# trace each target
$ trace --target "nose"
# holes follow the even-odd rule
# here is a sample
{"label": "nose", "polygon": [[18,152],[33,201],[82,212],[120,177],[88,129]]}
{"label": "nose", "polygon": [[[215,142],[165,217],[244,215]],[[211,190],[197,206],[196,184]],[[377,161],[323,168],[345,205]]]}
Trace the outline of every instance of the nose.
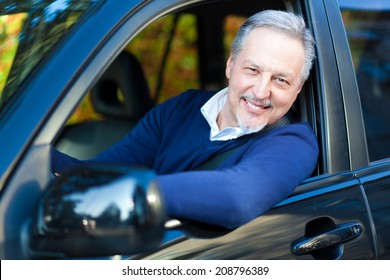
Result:
{"label": "nose", "polygon": [[271,86],[272,86],[271,82],[271,78],[266,75],[261,75],[261,77],[259,77],[253,86],[253,94],[259,99],[267,99],[270,97],[271,93]]}

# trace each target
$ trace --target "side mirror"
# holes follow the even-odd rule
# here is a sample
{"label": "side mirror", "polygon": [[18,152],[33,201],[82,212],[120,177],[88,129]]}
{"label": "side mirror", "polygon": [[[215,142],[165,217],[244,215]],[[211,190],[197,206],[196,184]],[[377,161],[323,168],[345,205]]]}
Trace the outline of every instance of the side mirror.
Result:
{"label": "side mirror", "polygon": [[90,257],[133,254],[152,249],[159,245],[164,235],[164,224],[166,220],[166,215],[163,199],[158,186],[154,181],[155,176],[153,172],[146,170],[130,168],[125,166],[88,164],[79,166],[62,174],[51,183],[45,191],[39,204],[31,232],[30,246],[33,256],[57,258],[70,257]]}

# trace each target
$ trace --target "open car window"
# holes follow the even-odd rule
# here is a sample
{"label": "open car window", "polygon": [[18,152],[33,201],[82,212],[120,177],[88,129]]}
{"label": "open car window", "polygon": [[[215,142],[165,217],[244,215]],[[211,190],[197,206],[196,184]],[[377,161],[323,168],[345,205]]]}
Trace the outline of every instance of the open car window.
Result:
{"label": "open car window", "polygon": [[[57,144],[57,148],[66,153],[81,159],[85,159],[95,155],[104,148],[108,147],[122,138],[150,108],[189,89],[198,88],[217,91],[227,86],[227,80],[225,74],[226,62],[230,53],[230,46],[239,27],[246,19],[256,11],[266,8],[281,10],[287,9],[284,1],[266,1],[261,4],[257,4],[252,1],[244,0],[245,4],[238,9],[234,2],[222,5],[217,1],[211,1],[204,4],[177,11],[161,18],[152,23],[139,33],[127,46],[113,63],[106,72],[87,95],[70,118],[62,136]],[[312,104],[302,92],[302,97],[296,103],[293,109],[296,120],[314,122],[308,115],[315,108],[306,108],[301,112],[300,107]],[[111,138],[96,151],[85,153],[81,151],[88,143],[102,141]],[[93,132],[88,133],[83,128],[84,123],[93,127]],[[101,126],[109,126],[111,133],[105,133],[101,130]],[[127,66],[131,65],[135,66],[138,71],[134,71]],[[135,108],[144,108],[139,112],[135,112]],[[138,90],[131,92],[127,91],[135,88]],[[70,129],[78,132],[69,132]],[[133,107],[132,112],[127,111]],[[123,62],[129,59],[129,63]],[[82,136],[72,136],[77,134]]]}

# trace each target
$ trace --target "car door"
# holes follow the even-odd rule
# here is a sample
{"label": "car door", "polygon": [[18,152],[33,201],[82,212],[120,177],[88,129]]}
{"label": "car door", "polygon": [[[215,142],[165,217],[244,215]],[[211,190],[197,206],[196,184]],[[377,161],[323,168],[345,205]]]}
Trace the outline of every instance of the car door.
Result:
{"label": "car door", "polygon": [[[372,237],[372,231],[368,213],[359,183],[350,172],[325,178],[317,178],[300,186],[293,196],[279,204],[270,211],[251,222],[229,233],[213,229],[208,232],[203,228],[187,232],[187,237],[146,256],[138,256],[147,259],[370,259],[375,258],[375,254]],[[328,237],[333,236],[340,241],[335,243]],[[321,242],[323,247],[318,247]]]}
{"label": "car door", "polygon": [[[367,151],[364,138],[363,123],[360,108],[354,105],[359,104],[357,87],[350,56],[342,55],[349,52],[348,46],[341,22],[341,18],[335,1],[304,1],[299,7],[310,23],[317,42],[317,60],[311,77],[305,89],[305,99],[301,101],[307,105],[308,111],[306,118],[317,132],[322,151],[319,163],[318,174],[297,188],[293,195],[269,211],[248,224],[228,233],[215,229],[210,229],[197,225],[186,231],[187,237],[169,244],[154,252],[138,256],[134,258],[157,259],[328,259],[373,259],[377,257],[375,235],[371,213],[361,183],[356,177],[352,170],[367,166]],[[345,116],[346,110],[354,120],[354,130],[350,126]],[[343,92],[348,92],[349,96],[344,96]],[[344,106],[344,100],[348,100],[348,104]],[[337,20],[337,24],[328,22]],[[339,59],[345,59],[341,65]]]}
{"label": "car door", "polygon": [[369,204],[369,209],[373,220],[372,229],[375,238],[374,241],[377,248],[377,254],[379,259],[390,259],[390,242],[389,238],[390,226],[390,221],[389,217],[390,211],[390,204],[388,198],[390,194],[390,164],[387,159],[387,162],[377,163],[371,167],[358,171],[356,175],[359,179],[364,188],[367,198],[366,198]]}
{"label": "car door", "polygon": [[[307,107],[309,111],[306,117],[317,132],[322,150],[318,171],[319,176],[313,177],[297,188],[293,195],[264,215],[245,225],[229,233],[220,230],[197,225],[185,231],[187,236],[151,253],[140,255],[134,258],[159,259],[337,259],[374,259],[381,255],[385,256],[388,243],[384,234],[386,227],[386,192],[384,185],[388,177],[385,166],[369,168],[368,153],[362,114],[356,80],[348,43],[336,1],[306,1],[300,7],[308,19],[317,41],[317,61],[306,91],[306,98],[303,103],[316,105]],[[385,226],[379,226],[380,237],[377,237],[377,222]],[[367,202],[374,202],[375,208]],[[375,183],[374,187],[367,189]]]}

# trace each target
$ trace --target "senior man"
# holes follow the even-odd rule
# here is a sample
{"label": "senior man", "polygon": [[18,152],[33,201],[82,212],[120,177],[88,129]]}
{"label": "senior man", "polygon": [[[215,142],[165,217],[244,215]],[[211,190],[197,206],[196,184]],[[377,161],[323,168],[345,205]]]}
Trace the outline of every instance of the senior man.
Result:
{"label": "senior man", "polygon": [[[292,106],[309,74],[314,58],[314,40],[301,17],[289,12],[268,10],[252,15],[240,28],[232,45],[226,68],[228,87],[216,93],[202,90],[190,90],[170,99],[151,110],[127,136],[119,142],[90,160],[90,162],[121,163],[146,166],[156,171],[158,181],[165,199],[168,215],[177,218],[182,218],[232,228],[242,225],[268,210],[286,197],[305,179],[311,175],[316,165],[318,156],[318,146],[316,138],[308,123],[281,124],[282,119]],[[53,172],[61,173],[64,169],[82,162],[52,149],[52,166]],[[200,166],[214,157],[234,150],[216,169],[207,170],[198,170]]]}

